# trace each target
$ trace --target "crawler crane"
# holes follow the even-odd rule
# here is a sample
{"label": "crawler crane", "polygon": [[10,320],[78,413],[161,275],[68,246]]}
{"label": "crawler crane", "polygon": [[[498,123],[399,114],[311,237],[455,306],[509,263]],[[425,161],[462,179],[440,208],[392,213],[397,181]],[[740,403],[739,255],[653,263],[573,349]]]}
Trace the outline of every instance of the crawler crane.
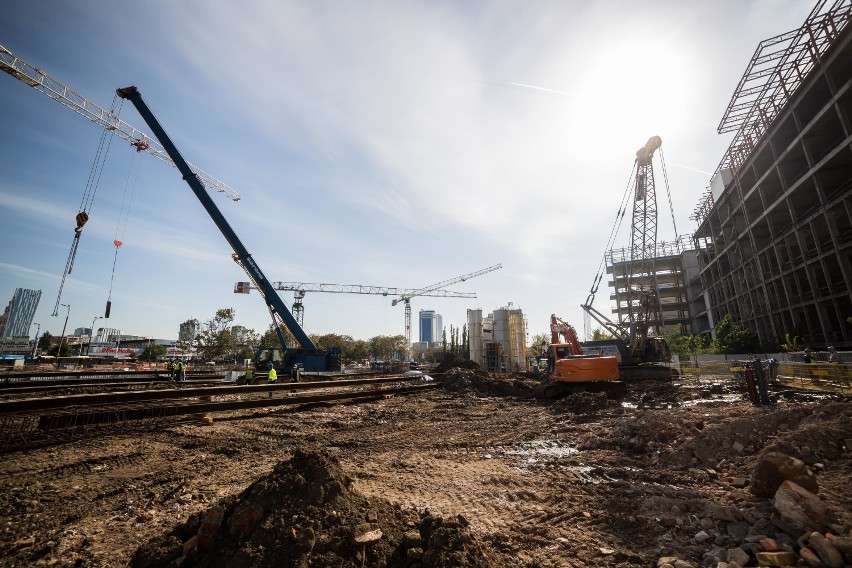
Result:
{"label": "crawler crane", "polygon": [[[625,294],[628,313],[625,319],[619,318],[619,322],[614,322],[592,306],[603,272],[597,274],[587,300],[581,307],[611,335],[613,339],[587,342],[586,347],[595,347],[598,353],[617,357],[622,378],[626,381],[648,379],[670,380],[673,372],[666,364],[672,361],[671,352],[664,338],[654,334],[654,324],[661,325],[662,317],[657,286],[654,257],[657,235],[657,203],[652,160],[655,152],[661,148],[662,142],[659,136],[653,136],[636,153],[633,178],[633,215],[631,229],[631,242]],[[613,230],[611,240],[617,231]]]}

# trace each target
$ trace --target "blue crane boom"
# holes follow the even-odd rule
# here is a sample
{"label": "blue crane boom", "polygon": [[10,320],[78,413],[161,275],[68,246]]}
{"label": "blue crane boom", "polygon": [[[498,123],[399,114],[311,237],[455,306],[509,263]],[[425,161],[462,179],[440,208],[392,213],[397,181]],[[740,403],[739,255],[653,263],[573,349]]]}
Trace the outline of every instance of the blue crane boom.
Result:
{"label": "blue crane boom", "polygon": [[[289,365],[299,362],[304,370],[313,371],[334,370],[333,356],[319,350],[298,323],[227,221],[198,178],[180,153],[143,99],[135,85],[116,90],[118,96],[131,102],[149,127],[198,199],[234,251],[233,257],[241,265],[263,296],[274,322],[276,331],[284,351],[291,354]],[[292,337],[301,349],[294,350],[288,349],[285,331]]]}

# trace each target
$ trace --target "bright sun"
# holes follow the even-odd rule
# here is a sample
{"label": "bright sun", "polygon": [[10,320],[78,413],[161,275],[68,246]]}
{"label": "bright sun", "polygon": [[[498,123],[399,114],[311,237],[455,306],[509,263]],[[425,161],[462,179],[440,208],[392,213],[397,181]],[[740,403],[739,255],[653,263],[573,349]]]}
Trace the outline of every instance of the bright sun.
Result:
{"label": "bright sun", "polygon": [[587,141],[612,142],[615,135],[619,139],[628,136],[639,148],[648,137],[683,125],[690,97],[696,96],[692,90],[689,67],[683,64],[683,58],[674,47],[661,41],[625,38],[622,42],[588,58],[582,79],[575,125],[584,131]]}

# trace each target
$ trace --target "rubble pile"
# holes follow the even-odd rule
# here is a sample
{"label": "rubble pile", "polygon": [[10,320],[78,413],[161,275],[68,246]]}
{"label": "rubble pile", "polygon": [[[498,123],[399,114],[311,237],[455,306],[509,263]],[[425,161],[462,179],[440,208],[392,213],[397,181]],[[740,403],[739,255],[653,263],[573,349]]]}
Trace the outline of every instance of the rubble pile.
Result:
{"label": "rubble pile", "polygon": [[279,463],[272,472],[253,483],[238,496],[227,498],[168,533],[152,540],[137,550],[129,564],[135,568],[152,568],[156,566],[239,567],[269,566],[282,567],[324,566],[333,567],[385,566],[446,568],[472,566],[505,566],[505,558],[467,530],[468,522],[462,517],[449,521],[425,512],[420,514],[379,499],[369,499],[352,489],[352,480],[343,473],[337,461],[326,455],[297,450],[290,460]]}

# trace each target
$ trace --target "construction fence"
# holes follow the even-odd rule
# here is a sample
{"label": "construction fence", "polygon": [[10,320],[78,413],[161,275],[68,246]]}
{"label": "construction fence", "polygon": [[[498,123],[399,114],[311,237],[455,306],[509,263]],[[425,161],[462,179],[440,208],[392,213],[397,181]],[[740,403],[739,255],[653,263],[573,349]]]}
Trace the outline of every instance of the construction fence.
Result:
{"label": "construction fence", "polygon": [[679,370],[681,378],[685,380],[711,381],[721,377],[740,376],[746,366],[752,365],[757,358],[765,370],[768,378],[778,384],[794,388],[838,393],[852,395],[852,364],[843,362],[831,363],[821,361],[809,363],[790,360],[789,355],[785,354],[776,358],[771,354],[767,357],[758,357],[746,355],[704,355],[689,357],[675,357],[672,367]]}

